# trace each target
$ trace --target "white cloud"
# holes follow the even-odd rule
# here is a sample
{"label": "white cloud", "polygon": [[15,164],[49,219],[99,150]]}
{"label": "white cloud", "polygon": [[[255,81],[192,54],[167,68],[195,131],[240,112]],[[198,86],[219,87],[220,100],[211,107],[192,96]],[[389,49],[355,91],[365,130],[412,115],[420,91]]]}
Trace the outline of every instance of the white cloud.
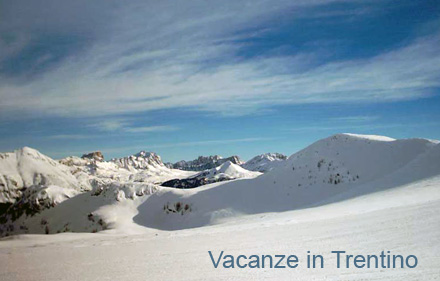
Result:
{"label": "white cloud", "polygon": [[90,126],[95,128],[101,131],[114,131],[118,130],[123,129],[128,126],[129,123],[125,120],[121,119],[113,119],[111,120],[107,120],[101,121],[97,123],[90,125]]}
{"label": "white cloud", "polygon": [[173,126],[145,126],[143,127],[129,127],[124,130],[131,133],[140,133],[151,132],[170,131],[174,131],[179,129]]}
{"label": "white cloud", "polygon": [[45,152],[48,153],[53,157],[61,158],[73,155],[82,155],[86,152],[96,151],[100,151],[106,156],[109,154],[131,155],[142,150],[154,151],[154,149],[174,147],[206,146],[223,144],[240,143],[256,142],[265,141],[276,140],[276,138],[248,137],[250,138],[246,138],[215,140],[206,140],[190,142],[169,143],[153,144],[143,144],[126,146],[108,147],[107,148],[101,147],[89,147],[82,150],[58,151],[49,151]]}
{"label": "white cloud", "polygon": [[185,142],[178,143],[162,144],[153,144],[148,147],[155,148],[178,147],[191,146],[209,145],[228,144],[235,143],[252,142],[265,141],[269,140],[273,140],[276,138],[263,138],[259,137],[257,138],[252,138],[231,139],[215,140],[205,140],[201,141]]}
{"label": "white cloud", "polygon": [[61,134],[57,135],[53,135],[46,137],[50,139],[61,140],[73,140],[86,139],[94,137],[94,136],[87,135],[75,134]]}
{"label": "white cloud", "polygon": [[[354,130],[358,131],[361,130],[368,132],[375,130],[383,129],[404,128],[415,128],[420,127],[420,123],[381,123],[377,124],[350,124],[337,126],[330,124],[324,125],[326,124],[315,126],[307,126],[290,128],[285,131],[297,132],[314,131],[320,131],[324,130],[333,131],[343,132],[346,130],[351,130],[351,132]],[[426,127],[433,126],[439,126],[440,122],[429,122],[422,125]]]}
{"label": "white cloud", "polygon": [[[36,112],[49,115],[74,116],[95,116],[112,115],[182,107],[234,115],[248,114],[275,105],[332,102],[369,101],[389,101],[424,97],[430,94],[429,89],[440,86],[440,35],[421,38],[407,45],[370,58],[328,63],[311,69],[309,64],[319,58],[320,54],[299,53],[292,56],[264,57],[251,60],[241,60],[236,53],[244,46],[229,39],[258,36],[258,32],[245,32],[249,28],[263,28],[266,21],[289,11],[294,18],[297,13],[302,18],[301,8],[334,2],[329,0],[311,1],[227,1],[221,5],[208,1],[187,1],[181,2],[155,1],[147,4],[141,3],[130,4],[113,14],[105,9],[106,26],[98,18],[90,46],[85,50],[64,60],[56,67],[29,81],[23,82],[0,77],[0,112]],[[136,128],[125,128],[129,125],[122,120],[103,123],[102,129],[111,131],[123,128],[136,132]],[[69,15],[64,23],[59,15],[52,22],[59,22],[67,30],[76,22]],[[152,130],[137,128],[138,132]]]}
{"label": "white cloud", "polygon": [[102,152],[108,154],[116,153],[120,154],[125,153],[132,153],[138,151],[147,149],[149,151],[160,148],[179,147],[204,146],[216,145],[238,143],[243,143],[276,140],[276,138],[252,137],[248,137],[250,138],[245,138],[213,140],[191,141],[187,142],[169,143],[154,144],[142,145],[137,145],[120,147],[106,148],[101,149]]}
{"label": "white cloud", "polygon": [[88,126],[104,132],[115,132],[115,131],[131,133],[138,133],[159,132],[174,131],[179,129],[177,127],[168,125],[142,126],[133,126],[129,119],[121,118],[117,119],[112,119],[104,120],[88,125]]}
{"label": "white cloud", "polygon": [[363,115],[365,116],[359,115],[361,116],[346,116],[329,118],[329,120],[333,121],[348,122],[366,122],[373,121],[379,119],[379,116],[367,115]]}

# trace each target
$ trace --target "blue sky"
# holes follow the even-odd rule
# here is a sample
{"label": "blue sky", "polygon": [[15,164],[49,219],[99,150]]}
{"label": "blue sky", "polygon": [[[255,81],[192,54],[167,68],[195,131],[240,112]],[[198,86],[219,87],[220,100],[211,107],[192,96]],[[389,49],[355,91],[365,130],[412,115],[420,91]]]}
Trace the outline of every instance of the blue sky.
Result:
{"label": "blue sky", "polygon": [[190,160],[200,155],[219,154],[225,156],[237,154],[246,159],[263,152],[280,152],[289,155],[318,139],[342,132],[386,135],[397,138],[419,137],[440,139],[440,7],[435,1],[336,1],[332,0],[298,1],[132,1],[128,4],[120,1],[0,1],[0,151],[10,151],[23,146],[33,147],[55,158],[101,149],[107,158],[129,155],[141,150],[156,151],[166,161]]}

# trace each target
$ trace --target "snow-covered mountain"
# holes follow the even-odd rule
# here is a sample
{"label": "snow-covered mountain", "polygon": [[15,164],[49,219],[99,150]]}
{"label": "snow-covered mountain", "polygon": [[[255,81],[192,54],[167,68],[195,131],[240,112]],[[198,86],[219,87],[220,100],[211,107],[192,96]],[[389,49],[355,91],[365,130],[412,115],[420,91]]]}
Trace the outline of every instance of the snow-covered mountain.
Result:
{"label": "snow-covered mountain", "polygon": [[[294,154],[281,166],[253,179],[212,184],[205,187],[192,190],[160,190],[139,207],[139,214],[133,219],[139,224],[162,229],[177,229],[202,226],[215,223],[228,217],[267,212],[276,212],[299,209],[331,203],[388,189],[440,175],[440,142],[423,139],[409,139],[395,140],[387,137],[345,134],[339,134],[321,140]],[[168,210],[177,203],[190,205],[192,211],[183,215],[175,216]]]}
{"label": "snow-covered mountain", "polygon": [[[157,154],[142,151],[134,155],[105,162],[102,154],[97,152],[86,154],[80,158],[73,156],[56,161],[44,155],[33,149],[25,147],[12,153],[6,153],[0,154],[0,200],[2,213],[0,213],[0,235],[17,232],[22,233],[32,232],[36,233],[72,231],[90,231],[101,230],[105,228],[102,220],[95,215],[92,221],[93,212],[99,207],[128,199],[132,200],[155,192],[162,181],[173,178],[186,177],[195,173],[166,168]],[[49,213],[51,217],[59,218],[54,220],[36,215]],[[70,198],[69,203],[63,202]],[[66,210],[58,212],[60,208]]]}
{"label": "snow-covered mountain", "polygon": [[29,147],[25,147],[10,153],[0,153],[0,203],[13,203],[20,199],[26,190],[34,188],[39,190],[41,194],[47,192],[49,197],[54,189],[47,189],[51,186],[57,186],[71,193],[88,190],[92,187],[85,181],[79,180],[71,173],[67,167]]}
{"label": "snow-covered mountain", "polygon": [[[144,226],[152,228],[169,230],[204,226],[226,221],[232,217],[261,213],[289,211],[318,206],[411,185],[436,177],[440,178],[440,142],[423,139],[408,139],[396,140],[386,137],[344,134],[339,134],[318,141],[293,155],[269,171],[256,177],[260,173],[250,172],[231,162],[210,170],[198,173],[167,168],[154,153],[142,153],[106,162],[91,158],[68,157],[57,162],[33,150],[25,148],[14,153],[1,154],[2,196],[13,204],[7,217],[3,216],[0,223],[2,235],[20,233],[52,233],[68,231],[81,232],[92,232],[110,229],[123,232],[139,230]],[[224,178],[243,178],[239,180],[215,182],[195,189],[186,190],[163,187],[158,185],[170,179],[186,179],[191,176],[218,181]],[[46,207],[27,214],[21,210],[29,202],[39,202],[41,198]],[[51,199],[44,201],[45,194],[51,194]],[[418,200],[416,191],[411,198]]]}
{"label": "snow-covered mountain", "polygon": [[254,157],[243,164],[241,165],[244,169],[252,171],[264,172],[263,173],[271,170],[282,165],[283,165],[283,163],[287,158],[288,157],[284,155],[279,153],[266,153]]}
{"label": "snow-covered mountain", "polygon": [[65,165],[61,164],[31,148],[25,147],[10,153],[4,153],[0,154],[0,208],[0,235],[8,220],[14,221],[21,216],[32,215],[62,202],[92,188],[89,182],[80,178],[76,178]]}
{"label": "snow-covered mountain", "polygon": [[153,152],[140,151],[140,152],[136,154],[121,158],[113,159],[109,161],[114,163],[118,166],[126,169],[132,171],[140,169],[145,170],[161,168],[165,167],[162,161],[160,156]]}
{"label": "snow-covered mountain", "polygon": [[170,180],[163,183],[162,182],[162,186],[180,188],[193,188],[212,183],[242,178],[252,178],[260,175],[261,173],[257,172],[249,171],[235,164],[230,161],[228,161],[217,167],[203,171],[195,175],[191,176],[187,178]]}
{"label": "snow-covered mountain", "polygon": [[97,161],[93,159],[74,157],[68,157],[60,160],[60,163],[64,164],[70,167],[72,173],[77,177],[87,178],[93,186],[100,185],[105,185],[114,182],[120,183],[131,182],[140,182],[159,183],[171,177],[180,177],[180,175],[186,176],[192,174],[182,171],[169,169],[162,164],[160,157],[153,153],[148,153],[148,157],[144,152],[140,152],[140,153],[122,158],[114,159],[108,161]]}
{"label": "snow-covered mountain", "polygon": [[182,160],[173,164],[173,168],[176,169],[192,171],[202,171],[214,168],[219,166],[226,162],[230,161],[234,164],[240,165],[244,163],[238,156],[233,156],[225,158],[218,155],[212,156],[199,156],[196,160],[188,161]]}

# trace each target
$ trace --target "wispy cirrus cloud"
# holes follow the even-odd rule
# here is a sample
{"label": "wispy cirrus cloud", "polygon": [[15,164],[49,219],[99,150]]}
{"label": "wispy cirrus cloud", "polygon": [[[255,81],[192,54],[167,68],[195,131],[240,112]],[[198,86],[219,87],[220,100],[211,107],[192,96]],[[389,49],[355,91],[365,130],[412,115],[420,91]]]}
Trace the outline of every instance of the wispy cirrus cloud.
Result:
{"label": "wispy cirrus cloud", "polygon": [[[421,125],[418,123],[378,123],[376,124],[352,124],[340,125],[326,124],[310,126],[301,126],[287,129],[287,131],[297,132],[318,131],[336,131],[341,133],[347,130],[353,131],[354,130],[358,131],[360,130],[368,132],[382,129],[403,128],[416,128]],[[428,122],[423,124],[426,127],[438,127],[440,124],[439,122]]]}
{"label": "wispy cirrus cloud", "polygon": [[91,127],[98,129],[100,131],[109,131],[109,132],[123,129],[129,126],[129,122],[127,120],[123,119],[113,119],[109,120],[106,120],[91,124],[88,126]]}
{"label": "wispy cirrus cloud", "polygon": [[[183,147],[206,146],[227,144],[244,143],[262,142],[267,141],[277,140],[277,138],[251,137],[247,138],[225,139],[211,139],[198,141],[194,141],[171,143],[161,143],[143,144],[127,146],[120,147],[122,146],[104,148],[94,149],[89,149],[89,151],[98,150],[102,151],[105,154],[118,154],[123,155],[124,153],[128,155],[132,154],[141,150],[147,150],[151,151],[155,149],[166,148]],[[66,155],[81,155],[86,151],[78,150],[76,151],[70,151],[67,153],[64,151],[51,151],[51,155],[55,157],[66,157]]]}
{"label": "wispy cirrus cloud", "polygon": [[144,126],[140,127],[130,127],[125,129],[125,131],[132,133],[138,133],[155,132],[159,132],[174,131],[178,130],[178,128],[174,126]]}
{"label": "wispy cirrus cloud", "polygon": [[253,137],[251,138],[227,139],[217,140],[204,140],[200,141],[184,142],[177,143],[159,144],[154,144],[150,145],[150,147],[155,148],[178,147],[192,146],[209,145],[227,144],[238,143],[254,142],[265,141],[274,140],[277,138],[267,138],[257,137]]}
{"label": "wispy cirrus cloud", "polygon": [[380,116],[372,115],[360,115],[358,116],[347,116],[335,117],[329,118],[330,121],[349,122],[367,122],[374,121],[380,118]]}
{"label": "wispy cirrus cloud", "polygon": [[[55,0],[49,10],[54,9],[53,14],[37,9],[45,17],[44,21],[39,17],[18,21],[6,15],[0,30],[15,30],[17,34],[29,34],[36,28],[67,36],[84,33],[88,36],[78,39],[78,49],[66,50],[67,54],[60,54],[48,47],[41,55],[47,67],[25,80],[11,75],[0,75],[0,111],[5,112],[36,112],[40,114],[72,117],[114,115],[184,107],[228,115],[239,115],[251,113],[276,105],[335,102],[378,102],[411,99],[429,96],[433,88],[440,87],[440,38],[439,32],[421,37],[371,57],[333,61],[321,61],[322,54],[318,52],[297,51],[291,54],[264,55],[248,60],[239,55],[247,47],[246,40],[267,29],[265,25],[275,18],[286,16],[303,18],[308,14],[311,18],[328,17],[328,13],[301,13],[312,8],[342,1],[318,0],[314,1],[253,1],[251,5],[246,1],[228,1],[220,3],[212,1],[188,1],[176,3],[172,1],[136,2],[125,5],[97,1],[84,13],[82,9],[85,2],[61,5]],[[125,128],[128,132],[147,132],[166,129],[160,126],[131,128],[123,121],[109,121],[100,128],[109,131]],[[23,50],[32,45],[33,39],[15,41]],[[22,16],[34,15],[31,2]],[[344,15],[344,11],[333,10],[333,14]],[[83,22],[93,22],[91,29]],[[348,11],[347,15],[352,17],[353,11]],[[362,14],[370,12],[362,10]]]}
{"label": "wispy cirrus cloud", "polygon": [[169,125],[163,125],[141,126],[134,126],[129,119],[119,118],[114,118],[112,119],[104,120],[90,124],[88,127],[91,127],[103,132],[119,132],[138,133],[161,132],[174,131],[180,129],[176,127]]}
{"label": "wispy cirrus cloud", "polygon": [[210,146],[217,145],[222,145],[242,143],[249,143],[269,141],[277,140],[277,138],[255,137],[249,137],[247,138],[219,139],[210,139],[197,141],[193,141],[172,143],[153,143],[146,145],[145,144],[122,147],[103,148],[102,151],[107,154],[112,154],[116,153],[120,154],[125,153],[133,153],[133,151],[145,150],[146,149],[151,150],[165,148],[188,147]]}
{"label": "wispy cirrus cloud", "polygon": [[57,140],[67,140],[65,139],[72,140],[80,140],[89,138],[93,137],[93,136],[82,134],[59,134],[57,135],[52,135],[45,137],[47,138]]}

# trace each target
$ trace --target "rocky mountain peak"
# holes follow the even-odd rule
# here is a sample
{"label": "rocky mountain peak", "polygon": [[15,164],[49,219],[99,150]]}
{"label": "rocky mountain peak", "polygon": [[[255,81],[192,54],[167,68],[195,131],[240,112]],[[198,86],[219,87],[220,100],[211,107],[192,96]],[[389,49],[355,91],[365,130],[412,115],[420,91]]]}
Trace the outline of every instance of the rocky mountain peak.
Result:
{"label": "rocky mountain peak", "polygon": [[163,163],[160,156],[153,152],[141,151],[138,153],[126,157],[115,159],[110,160],[121,168],[125,168],[129,170],[136,169],[148,169],[153,166],[154,167],[160,166],[164,167]]}
{"label": "rocky mountain peak", "polygon": [[201,171],[214,168],[219,166],[228,161],[232,162],[232,163],[240,165],[244,163],[238,156],[231,156],[227,158],[223,158],[222,156],[216,155],[209,156],[200,156],[196,159],[191,161],[186,161],[182,160],[173,164],[173,168],[177,169],[193,171]]}
{"label": "rocky mountain peak", "polygon": [[104,157],[102,153],[99,151],[94,151],[96,152],[92,152],[85,154],[82,155],[81,158],[86,159],[94,160],[99,161],[104,161]]}

